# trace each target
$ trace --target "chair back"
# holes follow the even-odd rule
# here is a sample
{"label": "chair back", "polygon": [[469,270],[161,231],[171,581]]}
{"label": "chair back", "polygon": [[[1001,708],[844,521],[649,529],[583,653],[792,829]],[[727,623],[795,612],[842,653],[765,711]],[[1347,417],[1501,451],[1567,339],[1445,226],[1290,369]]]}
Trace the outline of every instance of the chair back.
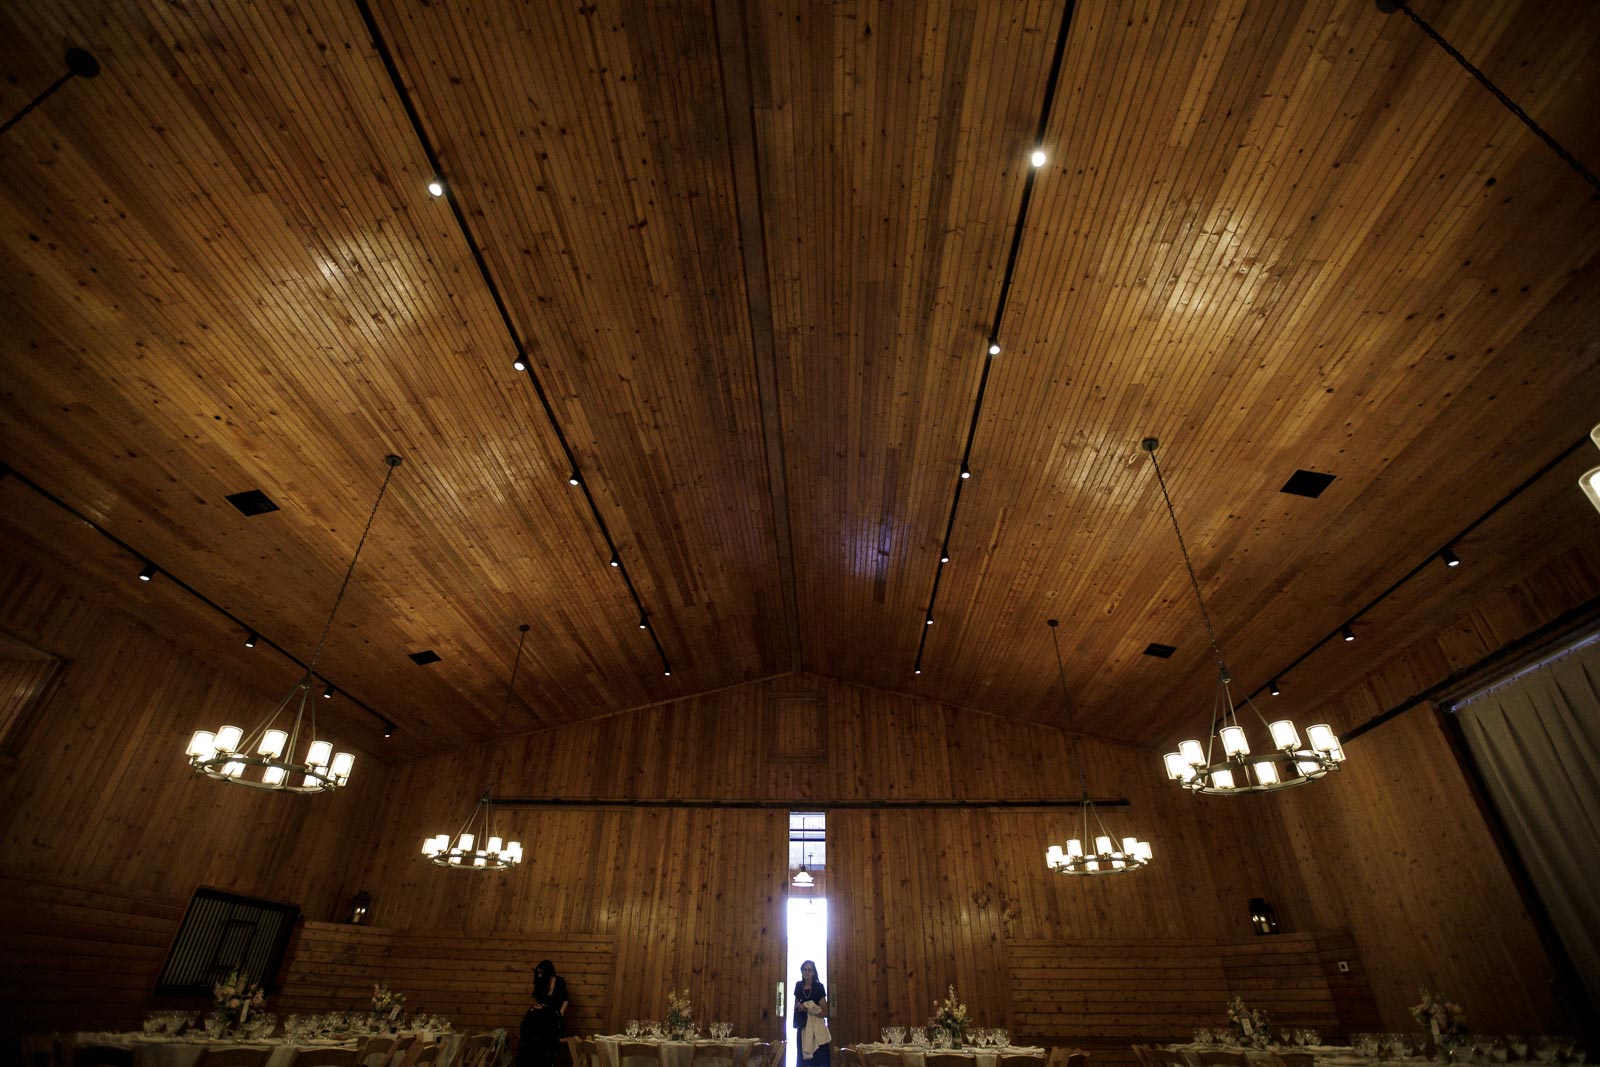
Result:
{"label": "chair back", "polygon": [[846,1046],[837,1049],[838,1060],[840,1067],[864,1067],[864,1063],[859,1052],[854,1048]]}
{"label": "chair back", "polygon": [[577,1067],[602,1067],[600,1062],[601,1052],[597,1043],[591,1039],[583,1038],[578,1041],[576,1056]]}
{"label": "chair back", "polygon": [[972,1067],[973,1057],[947,1052],[936,1052],[930,1051],[924,1057],[925,1067]]}
{"label": "chair back", "polygon": [[998,1067],[1040,1067],[1045,1061],[1045,1057],[1039,1056],[1033,1056],[1017,1053],[1009,1053],[998,1056]]}
{"label": "chair back", "polygon": [[1207,1048],[1198,1050],[1197,1054],[1202,1067],[1249,1067],[1250,1061],[1246,1052],[1229,1050]]}
{"label": "chair back", "polygon": [[70,1062],[76,1067],[137,1067],[141,1059],[134,1048],[97,1045],[85,1045],[73,1048]]}
{"label": "chair back", "polygon": [[408,1067],[433,1067],[437,1062],[443,1050],[443,1046],[436,1042],[430,1042],[423,1045],[412,1059]]}
{"label": "chair back", "polygon": [[452,1067],[486,1067],[494,1055],[496,1035],[492,1032],[475,1035],[466,1039],[462,1046]]}
{"label": "chair back", "polygon": [[888,1050],[868,1050],[862,1055],[867,1067],[903,1067],[904,1062],[901,1052]]}
{"label": "chair back", "polygon": [[1281,1052],[1274,1054],[1269,1054],[1280,1063],[1273,1067],[1313,1067],[1314,1061],[1314,1054],[1307,1052]]}
{"label": "chair back", "polygon": [[618,1047],[618,1059],[619,1067],[659,1067],[662,1061],[659,1045],[647,1042],[637,1042],[629,1041],[620,1043]]}
{"label": "chair back", "polygon": [[1133,1044],[1131,1047],[1141,1067],[1152,1067],[1151,1062],[1147,1055],[1149,1046],[1140,1044]]}
{"label": "chair back", "polygon": [[383,1067],[389,1055],[395,1044],[395,1039],[391,1037],[369,1037],[361,1047],[357,1057],[360,1067]]}
{"label": "chair back", "polygon": [[417,1037],[414,1033],[397,1037],[395,1042],[385,1062],[386,1067],[401,1067],[409,1062],[416,1047]]}
{"label": "chair back", "polygon": [[[767,1042],[758,1042],[751,1045],[746,1063],[748,1067],[767,1067],[771,1062],[771,1045]],[[603,1065],[596,1065],[596,1067],[603,1067]]]}
{"label": "chair back", "polygon": [[783,1067],[785,1060],[787,1041],[782,1039],[770,1043],[766,1067]]}
{"label": "chair back", "polygon": [[1066,1059],[1066,1067],[1088,1067],[1089,1061],[1089,1053],[1080,1049],[1073,1049],[1068,1055]]}
{"label": "chair back", "polygon": [[291,1067],[354,1067],[357,1056],[357,1050],[346,1048],[301,1048],[296,1053],[295,1057],[291,1062]]}
{"label": "chair back", "polygon": [[223,1048],[209,1047],[204,1050],[195,1067],[264,1067],[272,1050],[268,1048]]}
{"label": "chair back", "polygon": [[736,1046],[715,1044],[697,1044],[692,1047],[690,1067],[735,1067]]}

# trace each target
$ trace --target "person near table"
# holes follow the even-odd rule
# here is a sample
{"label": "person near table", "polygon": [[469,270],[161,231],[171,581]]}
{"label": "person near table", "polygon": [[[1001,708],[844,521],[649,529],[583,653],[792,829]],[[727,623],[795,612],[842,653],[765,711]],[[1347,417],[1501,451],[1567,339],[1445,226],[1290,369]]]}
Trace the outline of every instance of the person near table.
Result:
{"label": "person near table", "polygon": [[516,1067],[554,1067],[563,1031],[568,1002],[567,986],[563,978],[557,974],[552,961],[545,959],[537,965],[534,972],[533,1002],[521,1022]]}
{"label": "person near table", "polygon": [[[822,1023],[828,1015],[827,990],[818,978],[815,963],[808,959],[800,965],[801,979],[795,986],[793,998],[794,1007],[793,1024],[796,1034],[795,1044],[799,1052],[799,1062],[814,1067],[831,1067],[830,1053],[831,1039]],[[813,1048],[806,1050],[808,1030],[812,1031]]]}

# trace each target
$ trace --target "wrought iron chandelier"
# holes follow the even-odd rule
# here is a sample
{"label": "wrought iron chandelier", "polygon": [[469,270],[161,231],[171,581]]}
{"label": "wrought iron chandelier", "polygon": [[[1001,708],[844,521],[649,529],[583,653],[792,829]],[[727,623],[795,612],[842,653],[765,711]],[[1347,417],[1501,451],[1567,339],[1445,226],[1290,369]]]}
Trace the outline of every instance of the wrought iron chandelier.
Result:
{"label": "wrought iron chandelier", "polygon": [[504,742],[505,726],[524,643],[530,627],[523,623],[519,628],[520,635],[501,716],[500,730],[489,780],[482,795],[454,837],[454,845],[449,834],[440,834],[426,838],[421,851],[434,865],[453,869],[482,871],[503,870],[520,864],[523,853],[521,842],[515,840],[505,841],[495,830],[492,790],[498,780]]}
{"label": "wrought iron chandelier", "polygon": [[[1153,853],[1149,844],[1134,837],[1123,837],[1119,844],[1105,827],[1088,790],[1086,772],[1081,750],[1081,737],[1075,736],[1073,744],[1080,785],[1081,838],[1070,838],[1065,847],[1050,844],[1046,852],[1047,867],[1054,872],[1067,875],[1089,876],[1127,873],[1142,869],[1153,859]],[[1058,619],[1048,619],[1047,623],[1051,631],[1064,703],[1067,699],[1067,687],[1057,631]],[[1090,826],[1091,817],[1098,832],[1091,839]],[[1094,851],[1087,851],[1091,843]]]}
{"label": "wrought iron chandelier", "polygon": [[[386,455],[387,471],[306,672],[263,721],[248,733],[236,725],[225,725],[215,732],[200,730],[193,734],[186,750],[192,769],[206,777],[258,789],[309,794],[327,792],[347,784],[355,757],[347,751],[334,752],[331,742],[317,737],[315,701],[309,701],[319,659],[390,480],[402,460],[398,455]],[[303,742],[307,745],[304,759],[297,761],[292,756]],[[280,728],[279,720],[293,704],[292,718]]]}
{"label": "wrought iron chandelier", "polygon": [[1240,725],[1230,687],[1232,679],[1216,636],[1155,452],[1160,442],[1155,438],[1144,438],[1141,446],[1149,453],[1217,664],[1218,680],[1209,736],[1204,749],[1196,739],[1182,741],[1177,751],[1164,755],[1167,776],[1192,792],[1219,795],[1274,791],[1305,784],[1338,769],[1346,757],[1336,735],[1327,723],[1310,726],[1304,743],[1293,721],[1284,718],[1269,723],[1246,694],[1242,701],[1268,731],[1271,747],[1253,754],[1244,729]]}

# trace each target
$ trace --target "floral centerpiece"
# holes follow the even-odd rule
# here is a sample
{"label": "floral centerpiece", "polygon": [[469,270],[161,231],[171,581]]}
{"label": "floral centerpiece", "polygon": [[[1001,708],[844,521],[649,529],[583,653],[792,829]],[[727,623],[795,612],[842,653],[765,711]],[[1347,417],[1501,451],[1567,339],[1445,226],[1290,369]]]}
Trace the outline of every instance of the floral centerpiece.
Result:
{"label": "floral centerpiece", "polygon": [[953,985],[948,986],[947,994],[943,1001],[936,1001],[933,1006],[934,1010],[934,1025],[948,1032],[953,1044],[959,1044],[963,1039],[969,1025],[968,1008],[960,1002]]}
{"label": "floral centerpiece", "polygon": [[1458,1003],[1445,1000],[1441,993],[1431,993],[1419,985],[1420,1002],[1409,1009],[1414,1020],[1419,1027],[1429,1032],[1436,1046],[1443,1043],[1445,1039],[1466,1034],[1467,1026],[1463,1010]]}
{"label": "floral centerpiece", "polygon": [[265,1003],[265,993],[260,985],[249,981],[246,975],[236,969],[224,979],[213,986],[214,1009],[224,1017],[228,1026],[238,1026],[246,1022],[252,1009],[260,1009]]}
{"label": "floral centerpiece", "polygon": [[398,1026],[404,1005],[405,995],[391,990],[386,983],[374,982],[371,1013],[374,1020],[381,1025]]}
{"label": "floral centerpiece", "polygon": [[669,989],[667,1001],[666,1026],[669,1032],[680,1035],[694,1027],[691,1002],[686,989],[681,992],[676,992]]}
{"label": "floral centerpiece", "polygon": [[1227,1007],[1227,1016],[1230,1030],[1241,1045],[1265,1049],[1270,1042],[1270,1022],[1267,1013],[1260,1009],[1252,1009],[1247,1007],[1240,996],[1236,995],[1229,1000]]}

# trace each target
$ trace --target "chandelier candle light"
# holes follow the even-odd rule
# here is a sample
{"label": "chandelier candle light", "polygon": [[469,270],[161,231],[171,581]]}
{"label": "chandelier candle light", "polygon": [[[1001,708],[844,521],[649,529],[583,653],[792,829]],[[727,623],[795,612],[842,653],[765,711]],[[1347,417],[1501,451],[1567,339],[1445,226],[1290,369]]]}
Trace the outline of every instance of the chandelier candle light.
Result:
{"label": "chandelier candle light", "polygon": [[522,844],[517,840],[505,841],[495,832],[492,790],[498,778],[506,723],[524,643],[530,627],[523,623],[519,628],[520,636],[501,716],[500,735],[488,784],[478,802],[454,837],[454,846],[450,834],[440,834],[426,838],[421,851],[435,865],[454,869],[479,871],[504,870],[520,864],[523,854]]}
{"label": "chandelier candle light", "polygon": [[[1217,663],[1218,683],[1210,735],[1204,749],[1197,740],[1186,740],[1164,758],[1167,775],[1193,793],[1222,795],[1272,791],[1305,784],[1338,769],[1346,757],[1337,737],[1327,723],[1310,726],[1304,743],[1294,723],[1286,718],[1267,723],[1247,694],[1242,701],[1266,728],[1270,737],[1270,748],[1253,754],[1230,690],[1231,679],[1155,454],[1160,442],[1155,438],[1144,438],[1141,446],[1149,453]],[[1215,750],[1220,742],[1220,756]]]}
{"label": "chandelier candle light", "polygon": [[[1074,750],[1078,767],[1080,791],[1081,838],[1070,838],[1064,849],[1059,845],[1049,845],[1046,854],[1047,867],[1052,871],[1063,874],[1088,876],[1126,873],[1142,869],[1153,859],[1153,853],[1149,844],[1134,837],[1123,837],[1119,845],[1106,828],[1090,796],[1081,749],[1081,738],[1074,738]],[[1050,618],[1047,623],[1051,630],[1064,701],[1068,693],[1057,632],[1058,620]],[[1090,825],[1091,816],[1098,832],[1091,840]],[[1087,851],[1091,843],[1094,850]]]}
{"label": "chandelier candle light", "polygon": [[[347,784],[353,765],[354,755],[343,751],[334,753],[331,742],[317,738],[315,701],[309,701],[316,670],[335,617],[392,476],[402,461],[398,455],[386,455],[387,471],[306,672],[262,722],[247,734],[237,725],[225,725],[215,732],[200,730],[194,733],[185,752],[194,771],[215,779],[265,790],[311,794],[330,791]],[[303,740],[307,745],[305,760],[296,762],[293,757]],[[292,719],[280,727],[279,720],[294,703]]]}

